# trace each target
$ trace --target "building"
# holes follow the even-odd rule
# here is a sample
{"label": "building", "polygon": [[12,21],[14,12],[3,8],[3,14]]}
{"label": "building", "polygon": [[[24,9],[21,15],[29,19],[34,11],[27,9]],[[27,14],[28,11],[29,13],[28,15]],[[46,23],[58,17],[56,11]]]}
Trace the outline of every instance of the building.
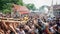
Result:
{"label": "building", "polygon": [[54,4],[53,6],[53,0],[51,6],[48,7],[49,13],[49,14],[58,18],[60,17],[60,5],[57,4],[57,1],[55,6]]}
{"label": "building", "polygon": [[54,5],[53,8],[53,12],[54,16],[58,17],[59,19],[60,15],[60,5]]}
{"label": "building", "polygon": [[60,5],[54,5],[52,6],[51,6],[47,9],[49,9],[49,15],[54,15],[56,17],[60,17]]}
{"label": "building", "polygon": [[27,7],[14,4],[13,5],[13,12],[11,14],[12,17],[20,17],[22,15],[28,14],[29,13],[29,9]]}

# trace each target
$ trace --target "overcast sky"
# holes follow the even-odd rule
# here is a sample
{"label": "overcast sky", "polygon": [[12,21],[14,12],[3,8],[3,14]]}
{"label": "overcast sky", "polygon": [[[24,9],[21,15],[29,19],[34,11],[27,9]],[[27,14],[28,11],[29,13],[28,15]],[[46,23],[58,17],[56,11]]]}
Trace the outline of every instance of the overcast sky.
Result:
{"label": "overcast sky", "polygon": [[[52,4],[52,0],[23,0],[23,2],[27,4],[31,3],[36,4],[34,5],[38,8],[42,6],[42,5],[46,5],[50,6]],[[53,4],[56,4],[56,0],[53,0]],[[60,0],[57,0],[57,3],[60,4]]]}

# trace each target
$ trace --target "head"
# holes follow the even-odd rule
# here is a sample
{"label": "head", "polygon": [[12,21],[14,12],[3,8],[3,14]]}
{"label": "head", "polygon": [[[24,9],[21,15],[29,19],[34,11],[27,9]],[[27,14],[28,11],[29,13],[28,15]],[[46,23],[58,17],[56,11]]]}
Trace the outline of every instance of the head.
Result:
{"label": "head", "polygon": [[24,28],[24,25],[20,25],[19,29],[20,29],[21,32]]}

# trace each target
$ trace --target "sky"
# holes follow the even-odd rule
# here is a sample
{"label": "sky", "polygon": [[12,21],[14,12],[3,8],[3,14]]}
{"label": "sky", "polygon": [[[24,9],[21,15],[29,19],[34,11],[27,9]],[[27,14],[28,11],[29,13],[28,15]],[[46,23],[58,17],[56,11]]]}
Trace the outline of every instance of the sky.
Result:
{"label": "sky", "polygon": [[[36,7],[37,8],[42,7],[40,6],[46,5],[51,6],[52,2],[52,0],[24,0],[22,1],[26,4],[33,3]],[[60,0],[53,0],[53,4],[55,5],[57,1],[57,4],[60,4]]]}

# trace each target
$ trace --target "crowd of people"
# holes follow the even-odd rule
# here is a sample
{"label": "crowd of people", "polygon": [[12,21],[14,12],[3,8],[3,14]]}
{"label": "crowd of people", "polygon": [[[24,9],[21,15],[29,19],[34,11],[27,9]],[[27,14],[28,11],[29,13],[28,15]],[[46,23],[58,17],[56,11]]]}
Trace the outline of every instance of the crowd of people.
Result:
{"label": "crowd of people", "polygon": [[34,18],[32,17],[30,18],[29,19],[26,24],[18,23],[13,23],[5,22],[1,20],[0,23],[0,34],[60,34],[60,19],[59,18],[57,19],[52,19],[54,18],[50,19],[45,20],[47,19]]}

